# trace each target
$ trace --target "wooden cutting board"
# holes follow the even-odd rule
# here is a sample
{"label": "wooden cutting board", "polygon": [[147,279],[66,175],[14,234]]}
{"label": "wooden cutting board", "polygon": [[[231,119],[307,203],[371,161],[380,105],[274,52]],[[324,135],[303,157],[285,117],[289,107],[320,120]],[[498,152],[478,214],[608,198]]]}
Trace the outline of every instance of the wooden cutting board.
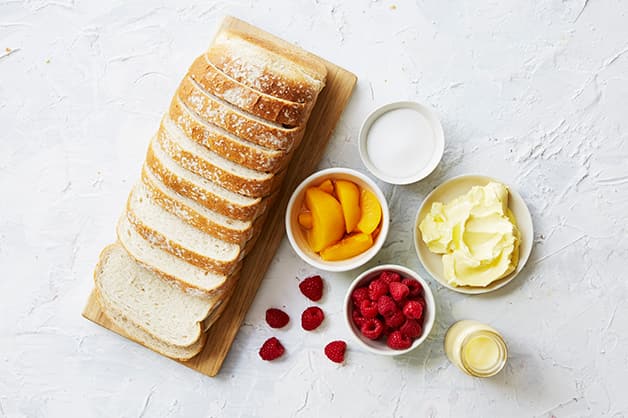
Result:
{"label": "wooden cutting board", "polygon": [[[269,214],[256,246],[245,259],[239,281],[222,315],[208,331],[208,342],[201,353],[189,361],[180,363],[211,377],[217,375],[226,357],[270,264],[285,233],[284,216],[288,201],[292,192],[301,181],[315,170],[322,157],[331,135],[351,95],[357,79],[354,74],[319,57],[314,57],[325,65],[328,71],[326,86],[320,94],[310,117],[302,143],[295,152],[280,192],[279,198],[274,207],[269,209]],[[103,313],[93,291],[82,314],[86,318],[110,330],[130,339],[125,333],[113,325]],[[233,28],[253,33],[257,36],[262,36],[273,42],[281,42],[276,37],[233,17],[226,17],[223,22],[221,28]]]}

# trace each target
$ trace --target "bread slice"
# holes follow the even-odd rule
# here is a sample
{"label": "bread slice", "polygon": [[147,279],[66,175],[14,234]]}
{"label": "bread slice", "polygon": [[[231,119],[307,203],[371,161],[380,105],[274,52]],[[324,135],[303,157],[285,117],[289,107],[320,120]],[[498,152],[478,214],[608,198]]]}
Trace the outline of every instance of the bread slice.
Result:
{"label": "bread slice", "polygon": [[252,170],[223,158],[207,148],[188,138],[167,114],[162,120],[157,136],[161,148],[174,160],[183,167],[231,191],[250,197],[263,197],[269,194],[280,185],[283,176],[283,172],[276,176],[272,174]]}
{"label": "bread slice", "polygon": [[327,72],[325,66],[313,60],[307,58],[307,54],[289,53],[299,51],[295,46],[286,47],[252,35],[223,30],[217,35],[207,53],[209,60],[219,69],[234,79],[270,96],[281,98],[291,102],[309,104],[315,101],[318,94],[324,86]]}
{"label": "bread slice", "polygon": [[236,163],[257,171],[275,173],[281,171],[288,163],[288,154],[282,151],[269,149],[240,138],[215,125],[209,123],[200,118],[200,116],[186,106],[176,95],[172,101],[169,111],[169,115],[188,137],[201,144],[223,157]]}
{"label": "bread slice", "polygon": [[142,182],[151,192],[154,201],[168,211],[172,213],[191,225],[219,239],[242,246],[261,229],[263,218],[259,217],[253,221],[242,221],[228,217],[202,206],[194,200],[186,197],[165,186],[145,165],[142,171]]}
{"label": "bread slice", "polygon": [[178,165],[161,147],[154,138],[150,144],[148,149],[145,163],[152,173],[165,185],[178,193],[196,201],[200,204],[208,208],[231,218],[246,221],[253,220],[265,210],[267,199],[255,198],[244,196],[226,189]]}
{"label": "bread slice", "polygon": [[[130,339],[160,354],[176,360],[185,361],[190,359],[197,355],[203,348],[206,342],[207,336],[205,332],[201,333],[200,339],[188,346],[184,347],[168,344],[154,337],[139,326],[130,321],[119,311],[113,306],[103,301],[96,290],[96,296],[105,316]],[[206,327],[205,322],[202,327]]]}
{"label": "bread slice", "polygon": [[227,275],[204,270],[152,244],[141,236],[135,229],[124,213],[119,219],[116,230],[118,239],[126,251],[139,263],[144,267],[156,273],[192,295],[202,295],[219,296],[225,292],[228,284],[228,279]]}
{"label": "bread slice", "polygon": [[202,334],[202,322],[209,314],[213,306],[219,299],[189,294],[141,266],[117,243],[104,248],[94,274],[95,285],[105,308],[113,307],[117,312],[111,316],[122,316],[161,342],[179,347],[188,347],[198,341]]}
{"label": "bread slice", "polygon": [[207,122],[220,127],[240,138],[270,149],[288,152],[297,146],[304,134],[304,126],[288,128],[278,123],[266,120],[241,109],[211,93],[190,77],[186,76],[182,81],[177,91],[177,95],[185,105]]}
{"label": "bread slice", "polygon": [[233,272],[242,255],[240,245],[226,242],[207,234],[184,221],[180,218],[164,209],[153,200],[150,190],[140,182],[134,186],[129,196],[127,204],[127,217],[138,233],[150,243],[184,260],[205,270],[227,275]]}

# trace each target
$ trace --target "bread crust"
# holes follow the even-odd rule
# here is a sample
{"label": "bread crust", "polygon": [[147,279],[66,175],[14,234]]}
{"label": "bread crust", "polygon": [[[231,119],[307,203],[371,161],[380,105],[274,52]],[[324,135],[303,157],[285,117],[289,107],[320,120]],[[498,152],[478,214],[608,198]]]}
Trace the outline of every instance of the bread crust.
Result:
{"label": "bread crust", "polygon": [[189,70],[188,75],[210,93],[238,107],[264,119],[291,127],[304,127],[313,107],[314,102],[300,103],[289,101],[268,95],[254,89],[247,85],[232,78],[215,66],[210,57],[203,55],[195,60]]}
{"label": "bread crust", "polygon": [[206,147],[221,156],[238,164],[257,171],[270,173],[274,174],[284,169],[288,165],[290,153],[264,148],[260,149],[237,141],[227,135],[222,134],[219,130],[209,128],[198,121],[191,115],[187,112],[193,112],[191,109],[187,110],[176,96],[172,101],[169,110],[169,114],[171,118],[183,131],[189,138]]}
{"label": "bread crust", "polygon": [[273,122],[263,122],[252,117],[244,111],[225,101],[222,102],[211,97],[198,83],[187,75],[182,81],[176,93],[181,100],[204,120],[221,128],[243,139],[274,150],[290,151],[299,143],[305,132],[304,127],[286,128]]}
{"label": "bread crust", "polygon": [[225,170],[218,166],[194,153],[187,150],[177,144],[176,140],[172,140],[162,122],[157,134],[157,138],[162,149],[174,160],[181,166],[229,190],[246,196],[255,198],[267,196],[280,186],[282,180],[285,174],[285,170],[277,175],[269,175],[261,179],[250,179]]}

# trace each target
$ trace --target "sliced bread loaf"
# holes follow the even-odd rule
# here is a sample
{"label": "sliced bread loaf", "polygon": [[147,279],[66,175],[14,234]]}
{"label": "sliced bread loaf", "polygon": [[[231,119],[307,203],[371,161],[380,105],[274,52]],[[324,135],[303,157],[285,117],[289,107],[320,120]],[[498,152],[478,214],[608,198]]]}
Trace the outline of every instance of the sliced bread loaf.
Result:
{"label": "sliced bread loaf", "polygon": [[219,69],[234,79],[268,95],[299,103],[313,103],[324,86],[327,72],[325,66],[318,60],[313,59],[311,55],[277,38],[273,41],[264,36],[257,36],[249,31],[246,33],[231,29],[221,31],[215,38],[207,54],[210,61]]}
{"label": "sliced bread loaf", "polygon": [[218,296],[223,294],[228,284],[228,276],[226,275],[204,270],[183,260],[176,256],[152,244],[141,236],[135,229],[125,214],[119,218],[117,226],[117,235],[120,242],[127,252],[144,267],[154,272],[193,295],[205,295]]}
{"label": "sliced bread loaf", "polygon": [[240,138],[215,125],[206,122],[184,104],[178,97],[173,97],[169,111],[169,115],[188,137],[201,144],[223,157],[236,163],[257,171],[275,173],[281,171],[288,163],[287,153],[267,148]]}
{"label": "sliced bread loaf", "polygon": [[118,315],[122,316],[165,344],[181,347],[188,347],[198,341],[202,335],[201,323],[208,315],[218,299],[189,294],[136,263],[120,245],[114,244],[104,248],[94,274],[95,283],[100,299],[105,307],[113,307]]}
{"label": "sliced bread loaf", "polygon": [[162,120],[157,136],[161,147],[170,157],[183,167],[231,191],[250,197],[263,197],[271,193],[275,188],[279,186],[283,175],[274,176],[273,174],[256,171],[235,163],[220,156],[204,146],[188,138],[167,114]]}
{"label": "sliced bread loaf", "polygon": [[226,189],[180,166],[162,149],[158,141],[152,140],[148,150],[145,163],[152,173],[165,185],[178,193],[196,201],[200,204],[208,208],[231,218],[246,221],[253,220],[265,210],[267,199],[255,198],[244,196]]}
{"label": "sliced bread loaf", "polygon": [[202,206],[194,200],[186,197],[165,186],[145,165],[142,171],[142,181],[150,191],[155,202],[184,221],[209,234],[225,241],[243,246],[261,227],[262,216],[252,221],[243,221],[231,218]]}
{"label": "sliced bread loaf", "polygon": [[180,218],[164,209],[155,202],[149,189],[141,181],[135,185],[130,194],[127,204],[127,217],[138,233],[150,243],[184,260],[205,270],[227,275],[234,270],[241,257],[241,249],[239,245],[226,242],[207,234],[184,221]]}
{"label": "sliced bread loaf", "polygon": [[293,128],[287,128],[276,122],[266,120],[241,109],[211,93],[190,77],[186,76],[182,81],[177,91],[178,97],[192,110],[207,122],[216,125],[241,138],[267,148],[275,150],[281,150],[287,152],[297,146],[304,134],[304,126]]}
{"label": "sliced bread loaf", "polygon": [[[183,347],[169,344],[162,341],[152,335],[139,326],[129,320],[115,307],[105,302],[96,291],[98,301],[102,308],[104,313],[116,327],[120,329],[125,335],[136,342],[141,344],[162,355],[181,361],[185,361],[195,356],[201,351],[205,344],[207,337],[206,333],[202,332],[200,338],[189,346]],[[203,329],[207,329],[205,322],[203,322]],[[217,308],[215,312],[222,311],[222,308]],[[215,318],[213,312],[209,317]]]}
{"label": "sliced bread loaf", "polygon": [[207,56],[201,56],[195,60],[189,70],[188,75],[208,92],[237,107],[264,119],[282,124],[288,127],[299,127],[304,126],[311,111],[314,102],[299,103],[268,95],[244,84],[226,74],[215,66]]}

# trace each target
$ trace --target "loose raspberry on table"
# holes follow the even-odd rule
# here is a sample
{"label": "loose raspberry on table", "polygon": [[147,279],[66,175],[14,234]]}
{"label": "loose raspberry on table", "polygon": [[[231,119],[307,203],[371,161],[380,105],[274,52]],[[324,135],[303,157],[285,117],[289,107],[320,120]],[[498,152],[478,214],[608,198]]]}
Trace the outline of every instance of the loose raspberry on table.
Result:
{"label": "loose raspberry on table", "polygon": [[405,316],[401,310],[398,310],[393,313],[385,318],[385,322],[386,326],[396,329],[403,325],[406,320]]}
{"label": "loose raspberry on table", "polygon": [[390,294],[395,301],[400,301],[404,299],[409,295],[410,291],[407,285],[397,282],[393,282],[389,284],[389,288]]}
{"label": "loose raspberry on table", "polygon": [[387,346],[393,349],[401,350],[409,348],[412,344],[412,340],[408,337],[404,335],[398,330],[389,334],[387,338]]}
{"label": "loose raspberry on table", "polygon": [[378,310],[379,314],[385,317],[390,315],[399,309],[398,308],[395,303],[393,299],[389,296],[384,295],[379,298],[377,302]]}
{"label": "loose raspberry on table", "polygon": [[370,300],[369,293],[369,291],[367,287],[360,287],[355,289],[352,293],[351,298],[353,302],[354,306],[358,307],[358,309],[360,305],[363,300]]}
{"label": "loose raspberry on table", "polygon": [[358,309],[353,309],[352,313],[352,317],[353,321],[358,328],[361,328],[364,323],[367,319],[362,316]]}
{"label": "loose raspberry on table", "polygon": [[280,357],[284,354],[285,350],[283,346],[277,338],[272,337],[267,340],[263,344],[259,351],[259,355],[263,360],[270,361],[274,360]]}
{"label": "loose raspberry on table", "polygon": [[414,298],[419,296],[422,294],[423,290],[422,286],[417,280],[409,278],[405,278],[400,282],[405,285],[409,288],[409,296],[410,298]]}
{"label": "loose raspberry on table", "polygon": [[378,319],[372,318],[374,319],[366,319],[362,326],[360,330],[363,335],[367,338],[374,340],[378,339],[384,331],[384,327],[381,321]]}
{"label": "loose raspberry on table", "polygon": [[320,326],[324,319],[324,314],[322,310],[318,307],[309,307],[302,313],[301,320],[302,328],[305,330],[310,331],[314,330]]}
{"label": "loose raspberry on table", "polygon": [[313,301],[318,301],[322,298],[323,292],[323,282],[321,276],[317,275],[305,279],[299,283],[299,287],[302,293],[308,298]]}
{"label": "loose raspberry on table", "polygon": [[406,317],[410,319],[421,319],[423,312],[423,305],[418,301],[412,301],[412,300],[407,302],[403,308],[403,312]]}
{"label": "loose raspberry on table", "polygon": [[337,341],[333,341],[326,345],[324,350],[325,354],[332,362],[339,363],[344,363],[344,355],[347,347],[345,342],[339,340]]}
{"label": "loose raspberry on table", "polygon": [[369,300],[363,300],[360,305],[360,306],[359,310],[363,317],[368,318],[373,318],[377,316],[378,312],[378,306],[377,302]]}
{"label": "loose raspberry on table", "polygon": [[380,275],[379,279],[389,285],[394,282],[399,282],[401,281],[401,277],[398,273],[389,271],[383,271]]}
{"label": "loose raspberry on table", "polygon": [[275,328],[281,328],[288,324],[290,318],[289,318],[288,314],[281,310],[276,308],[271,308],[267,310],[265,315],[266,321],[270,327]]}
{"label": "loose raspberry on table", "polygon": [[401,333],[411,339],[415,339],[421,336],[422,332],[422,328],[418,321],[411,319],[407,319],[399,329]]}
{"label": "loose raspberry on table", "polygon": [[377,301],[382,296],[386,295],[388,292],[388,285],[384,282],[378,279],[371,281],[368,287],[369,294],[369,298],[374,301]]}

